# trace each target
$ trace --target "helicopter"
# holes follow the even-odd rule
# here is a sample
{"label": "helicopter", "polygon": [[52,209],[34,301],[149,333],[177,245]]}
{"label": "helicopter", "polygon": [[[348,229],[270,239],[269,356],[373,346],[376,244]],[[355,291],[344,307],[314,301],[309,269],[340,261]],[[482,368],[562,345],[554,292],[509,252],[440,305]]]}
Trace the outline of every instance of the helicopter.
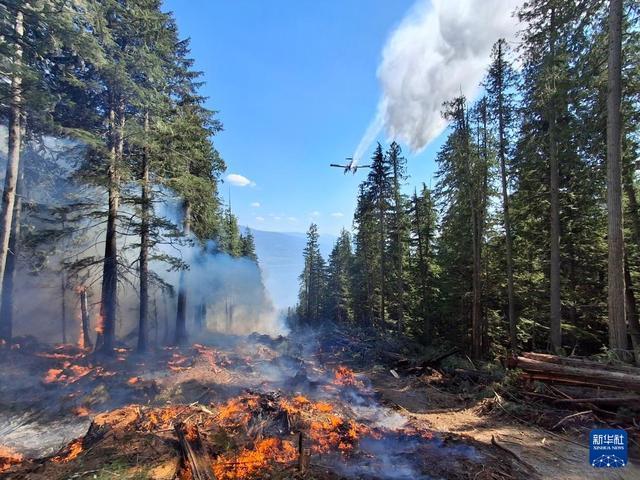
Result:
{"label": "helicopter", "polygon": [[330,164],[331,167],[342,168],[344,169],[344,174],[351,172],[355,175],[355,174],[359,168],[369,168],[372,166],[370,165],[356,165],[354,162],[353,157],[346,157],[346,160],[349,162],[345,165],[335,164]]}

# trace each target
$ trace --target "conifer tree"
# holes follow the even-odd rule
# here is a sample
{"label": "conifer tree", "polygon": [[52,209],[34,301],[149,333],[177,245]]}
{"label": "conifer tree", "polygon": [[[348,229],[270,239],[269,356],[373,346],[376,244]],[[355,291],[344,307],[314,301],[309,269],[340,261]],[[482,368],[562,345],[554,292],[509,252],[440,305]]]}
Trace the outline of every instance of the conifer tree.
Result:
{"label": "conifer tree", "polygon": [[500,39],[494,46],[492,52],[492,62],[490,66],[486,82],[486,86],[489,97],[489,105],[494,123],[497,127],[498,141],[498,156],[500,167],[500,183],[502,202],[502,210],[505,244],[507,291],[507,315],[509,330],[510,346],[512,351],[517,350],[517,322],[515,304],[513,261],[513,244],[510,211],[509,186],[509,174],[510,136],[514,113],[513,98],[516,86],[516,75],[507,57],[509,51],[507,43],[504,39]]}
{"label": "conifer tree", "polygon": [[351,323],[353,319],[352,279],[353,269],[353,256],[351,246],[351,236],[349,232],[343,229],[340,234],[330,254],[327,269],[327,314],[340,323]]}
{"label": "conifer tree", "polygon": [[244,234],[240,234],[240,255],[253,261],[257,262],[257,257],[254,237],[253,234],[249,228],[246,228]]}
{"label": "conifer tree", "polygon": [[312,223],[307,233],[307,243],[303,253],[304,257],[304,268],[299,278],[300,282],[300,286],[298,308],[298,316],[303,322],[313,326],[318,326],[324,313],[324,297],[326,293],[326,265],[319,248],[319,239],[318,228],[316,224]]}

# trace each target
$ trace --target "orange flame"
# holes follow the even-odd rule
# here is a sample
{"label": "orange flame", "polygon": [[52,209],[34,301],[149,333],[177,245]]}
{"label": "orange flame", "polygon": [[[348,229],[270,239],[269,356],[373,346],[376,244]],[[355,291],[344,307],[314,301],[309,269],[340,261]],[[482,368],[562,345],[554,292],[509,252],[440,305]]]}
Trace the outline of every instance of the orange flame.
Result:
{"label": "orange flame", "polygon": [[98,334],[103,334],[104,332],[104,319],[101,313],[97,314],[95,330]]}
{"label": "orange flame", "polygon": [[91,412],[90,411],[87,407],[83,406],[78,406],[73,409],[73,413],[77,416],[82,417],[89,416]]}
{"label": "orange flame", "polygon": [[44,380],[43,378],[44,383],[49,384],[59,381],[59,378],[63,371],[63,369],[50,368],[45,375]]}
{"label": "orange flame", "polygon": [[23,456],[10,448],[2,445],[0,445],[0,473],[4,472],[10,469],[14,465],[18,464],[23,461]]}
{"label": "orange flame", "polygon": [[67,446],[65,450],[67,451],[65,455],[60,455],[53,458],[52,461],[56,463],[67,463],[77,458],[83,450],[82,441],[82,437],[74,440]]}
{"label": "orange flame", "polygon": [[339,366],[335,371],[335,378],[333,383],[336,385],[346,386],[350,386],[363,389],[364,385],[362,381],[358,380],[354,372],[348,368],[344,366]]}
{"label": "orange flame", "polygon": [[297,451],[292,442],[270,437],[260,441],[252,448],[244,448],[236,455],[221,455],[213,464],[213,468],[216,478],[220,480],[246,478],[254,475],[259,471],[273,463],[277,463],[286,464],[295,461],[297,457]]}
{"label": "orange flame", "polygon": [[168,361],[168,368],[174,372],[178,372],[186,370],[192,367],[187,363],[191,360],[189,358],[181,354],[177,353],[172,353],[172,359]]}

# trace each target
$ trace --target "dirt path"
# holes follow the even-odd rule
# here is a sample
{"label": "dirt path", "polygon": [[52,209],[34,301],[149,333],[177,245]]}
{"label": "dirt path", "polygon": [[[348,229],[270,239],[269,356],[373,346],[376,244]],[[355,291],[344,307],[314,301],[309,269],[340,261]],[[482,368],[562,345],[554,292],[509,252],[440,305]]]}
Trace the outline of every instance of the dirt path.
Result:
{"label": "dirt path", "polygon": [[573,438],[544,430],[534,425],[528,425],[504,411],[502,415],[483,414],[480,403],[470,403],[460,396],[448,393],[410,377],[397,379],[383,371],[369,375],[383,402],[396,407],[402,415],[437,431],[454,433],[467,436],[484,443],[491,444],[492,440],[502,447],[505,455],[514,455],[538,471],[543,479],[564,480],[586,480],[597,479],[636,480],[640,479],[640,465],[632,463],[622,469],[595,469],[588,464],[587,432],[578,432]]}

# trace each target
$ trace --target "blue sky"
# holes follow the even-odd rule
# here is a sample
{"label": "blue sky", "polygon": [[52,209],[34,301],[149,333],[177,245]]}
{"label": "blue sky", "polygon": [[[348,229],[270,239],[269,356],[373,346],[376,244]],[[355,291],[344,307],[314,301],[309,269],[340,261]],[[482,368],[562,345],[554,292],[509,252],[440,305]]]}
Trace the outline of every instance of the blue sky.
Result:
{"label": "blue sky", "polygon": [[[232,207],[242,224],[258,229],[277,231],[305,231],[311,221],[316,221],[322,233],[337,234],[342,227],[351,227],[358,185],[367,173],[363,169],[354,176],[328,166],[353,153],[364,131],[374,115],[380,94],[376,72],[386,40],[411,6],[414,0],[286,1],[268,2],[259,0],[212,1],[208,0],[165,0],[165,9],[174,12],[182,37],[190,37],[193,57],[206,82],[202,92],[209,97],[208,107],[218,110],[224,129],[214,141],[227,164],[229,173],[242,175],[253,183],[242,187],[225,183],[222,188],[225,199],[231,194]],[[425,181],[428,185],[435,169],[433,158],[442,141],[442,135],[416,156],[404,147],[410,177],[408,191]]]}

